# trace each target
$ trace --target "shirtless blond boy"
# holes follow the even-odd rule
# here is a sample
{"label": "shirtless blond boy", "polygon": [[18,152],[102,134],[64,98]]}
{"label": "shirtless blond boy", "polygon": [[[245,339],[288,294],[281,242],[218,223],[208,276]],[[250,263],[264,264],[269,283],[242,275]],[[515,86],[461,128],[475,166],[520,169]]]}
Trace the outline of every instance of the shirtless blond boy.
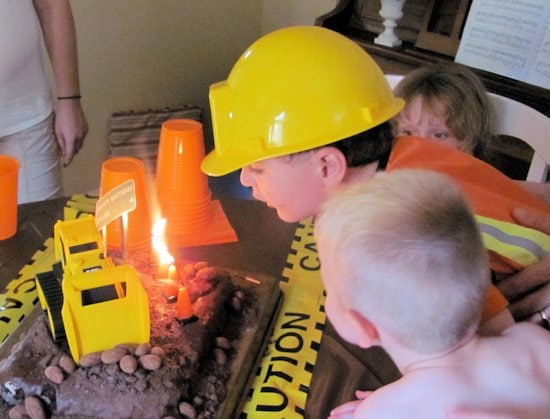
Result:
{"label": "shirtless blond boy", "polygon": [[489,283],[489,269],[477,223],[469,206],[456,186],[446,176],[429,171],[405,169],[376,175],[370,182],[356,184],[338,191],[327,201],[316,220],[315,233],[321,264],[321,273],[327,293],[326,312],[339,334],[348,341],[365,348],[379,344],[388,352],[402,373],[404,378],[371,393],[362,394],[363,400],[351,402],[332,411],[332,418],[355,417],[360,418],[443,418],[455,411],[466,408],[499,412],[515,418],[547,418],[550,411],[550,364],[546,361],[550,348],[550,333],[530,323],[520,323],[495,337],[482,337],[476,333],[486,289]]}

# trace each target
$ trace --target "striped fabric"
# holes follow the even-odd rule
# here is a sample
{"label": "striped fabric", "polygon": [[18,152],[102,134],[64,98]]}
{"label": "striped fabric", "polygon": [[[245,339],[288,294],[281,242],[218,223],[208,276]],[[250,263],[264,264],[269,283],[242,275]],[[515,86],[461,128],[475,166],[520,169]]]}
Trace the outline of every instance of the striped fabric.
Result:
{"label": "striped fabric", "polygon": [[112,114],[110,125],[108,157],[128,156],[142,159],[148,172],[154,174],[156,163],[158,146],[159,142],[161,125],[164,121],[171,119],[192,119],[202,122],[203,114],[203,109],[197,106],[189,105],[181,106],[181,107],[142,111],[135,111],[117,112]]}

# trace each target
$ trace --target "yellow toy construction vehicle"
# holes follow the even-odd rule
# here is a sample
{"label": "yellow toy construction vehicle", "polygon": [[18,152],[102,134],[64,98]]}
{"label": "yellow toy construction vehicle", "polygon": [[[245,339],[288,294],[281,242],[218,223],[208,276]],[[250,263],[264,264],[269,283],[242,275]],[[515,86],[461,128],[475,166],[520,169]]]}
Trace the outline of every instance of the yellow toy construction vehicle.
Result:
{"label": "yellow toy construction vehicle", "polygon": [[54,227],[54,241],[56,262],[53,266],[53,271],[37,274],[36,281],[39,300],[42,308],[46,311],[52,335],[56,343],[66,339],[73,359],[78,363],[82,355],[112,348],[118,344],[148,342],[150,334],[149,302],[138,275],[131,265],[115,265],[106,254],[102,239],[96,227],[94,217],[91,215],[68,221],[58,221]]}

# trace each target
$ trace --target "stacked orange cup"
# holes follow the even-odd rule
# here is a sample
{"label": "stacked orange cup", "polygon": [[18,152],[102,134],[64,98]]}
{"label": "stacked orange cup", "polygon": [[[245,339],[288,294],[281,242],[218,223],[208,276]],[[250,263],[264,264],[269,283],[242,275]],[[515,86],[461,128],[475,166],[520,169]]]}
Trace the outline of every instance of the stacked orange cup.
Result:
{"label": "stacked orange cup", "polygon": [[205,154],[203,138],[203,127],[200,122],[189,119],[174,119],[163,122],[161,129],[156,172],[156,193],[162,216],[167,220],[166,232],[167,240],[170,246],[185,246],[187,237],[199,233],[212,220],[212,201],[207,177],[199,168]]}
{"label": "stacked orange cup", "polygon": [[144,164],[140,159],[129,157],[114,157],[103,162],[101,169],[100,196],[104,195],[108,192],[120,185],[130,180],[134,180],[136,202],[135,209],[128,213],[126,231],[125,237],[120,220],[116,220],[107,225],[107,248],[121,249],[123,245],[123,239],[127,250],[132,251],[151,250],[152,225],[149,194]]}
{"label": "stacked orange cup", "polygon": [[7,239],[15,235],[17,228],[18,182],[19,164],[18,160],[10,156],[0,155],[0,197],[2,200],[2,204],[0,207],[0,240]]}

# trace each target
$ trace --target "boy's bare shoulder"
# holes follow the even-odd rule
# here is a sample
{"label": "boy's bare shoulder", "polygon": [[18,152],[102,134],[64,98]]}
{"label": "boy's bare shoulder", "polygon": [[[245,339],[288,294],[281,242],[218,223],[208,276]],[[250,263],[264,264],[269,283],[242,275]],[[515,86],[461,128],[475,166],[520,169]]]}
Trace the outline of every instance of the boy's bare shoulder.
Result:
{"label": "boy's bare shoulder", "polygon": [[[543,328],[530,322],[524,321],[525,322],[520,322],[505,330],[502,334],[503,337],[513,339],[523,338],[536,339],[541,342],[550,345],[550,333]],[[528,344],[533,344],[529,341],[527,341]]]}
{"label": "boy's bare shoulder", "polygon": [[[510,357],[515,358],[517,362],[526,362],[530,358],[532,361],[546,359],[550,350],[550,333],[542,327],[530,322],[520,322],[502,332],[500,346],[505,347],[507,352]],[[546,371],[550,372],[550,368],[545,368]]]}
{"label": "boy's bare shoulder", "polygon": [[447,371],[429,368],[424,371],[418,371],[413,374],[408,374],[395,382],[375,391],[359,406],[355,417],[367,418],[396,417],[411,417],[411,406],[415,406],[418,417],[431,418],[440,416],[443,407],[447,402],[447,396],[441,397],[441,394],[449,394],[447,390],[439,391],[442,387],[449,389]]}

